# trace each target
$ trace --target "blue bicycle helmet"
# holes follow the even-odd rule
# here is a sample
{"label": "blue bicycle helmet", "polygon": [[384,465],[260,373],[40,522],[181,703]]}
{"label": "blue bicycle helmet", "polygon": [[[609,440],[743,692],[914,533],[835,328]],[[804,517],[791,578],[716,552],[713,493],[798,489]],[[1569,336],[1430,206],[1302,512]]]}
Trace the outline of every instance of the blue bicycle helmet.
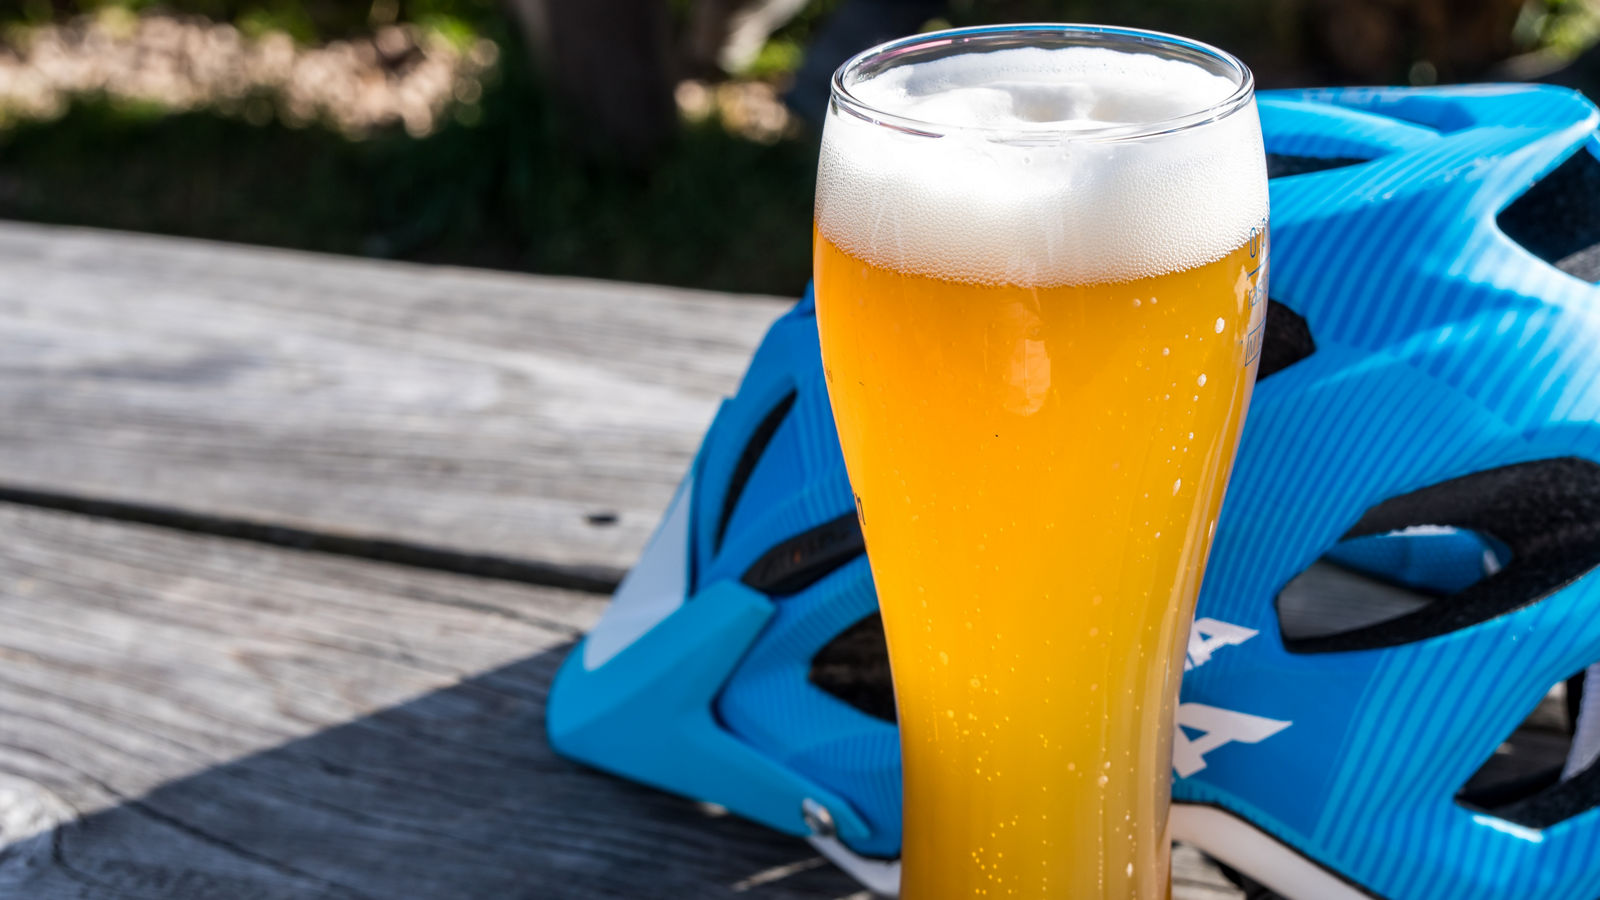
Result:
{"label": "blue bicycle helmet", "polygon": [[[1580,692],[1585,670],[1600,679],[1600,473],[1600,165],[1596,110],[1578,94],[1545,86],[1263,92],[1259,99],[1272,179],[1273,276],[1260,376],[1190,637],[1174,753],[1174,832],[1265,888],[1294,897],[1460,900],[1509,896],[1590,900],[1600,895],[1600,692]],[[550,740],[564,754],[802,835],[878,892],[894,891],[900,815],[898,742],[881,628],[823,382],[810,298],[775,323],[736,396],[724,406],[658,532],[599,624],[565,663],[549,699]],[[1555,686],[1570,682],[1575,736],[1518,730]]]}

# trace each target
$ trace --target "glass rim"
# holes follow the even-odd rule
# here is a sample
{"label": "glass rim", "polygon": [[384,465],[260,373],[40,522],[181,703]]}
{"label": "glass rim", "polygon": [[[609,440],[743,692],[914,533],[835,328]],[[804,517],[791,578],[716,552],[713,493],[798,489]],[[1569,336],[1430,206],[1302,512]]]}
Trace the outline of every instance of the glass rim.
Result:
{"label": "glass rim", "polygon": [[[923,33],[888,41],[855,54],[833,73],[829,100],[835,106],[868,123],[917,136],[936,138],[955,133],[982,135],[999,142],[1124,142],[1176,133],[1220,121],[1247,105],[1254,96],[1254,79],[1251,70],[1235,56],[1212,45],[1170,33],[1128,27],[1070,23],[1020,23],[1014,24],[961,27]],[[1007,126],[969,125],[923,120],[875,107],[855,96],[850,89],[859,71],[883,57],[898,57],[918,50],[959,45],[981,45],[1009,39],[1054,36],[1088,36],[1087,46],[1128,42],[1150,49],[1174,48],[1207,58],[1237,77],[1237,86],[1229,96],[1200,110],[1145,122],[1107,124],[1100,127],[1067,129],[1052,123]]]}

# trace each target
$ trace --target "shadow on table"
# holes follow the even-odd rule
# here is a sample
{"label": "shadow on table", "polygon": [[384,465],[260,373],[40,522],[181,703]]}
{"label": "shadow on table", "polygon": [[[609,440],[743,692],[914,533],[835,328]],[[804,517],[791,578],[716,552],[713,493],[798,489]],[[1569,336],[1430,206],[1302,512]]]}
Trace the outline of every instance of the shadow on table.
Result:
{"label": "shadow on table", "polygon": [[804,843],[730,817],[709,815],[690,802],[596,773],[554,757],[543,735],[543,709],[550,681],[569,646],[522,660],[397,706],[204,771],[0,850],[0,896],[255,900],[259,898],[573,898],[708,898],[738,894],[755,898],[837,898],[857,891],[846,877],[819,861]]}

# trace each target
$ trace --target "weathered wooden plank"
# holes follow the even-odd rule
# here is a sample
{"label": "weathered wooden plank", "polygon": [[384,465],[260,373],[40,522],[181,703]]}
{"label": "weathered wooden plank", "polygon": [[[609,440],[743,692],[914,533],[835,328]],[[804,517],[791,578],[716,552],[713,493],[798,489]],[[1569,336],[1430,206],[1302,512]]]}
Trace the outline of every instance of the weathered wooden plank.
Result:
{"label": "weathered wooden plank", "polygon": [[[558,760],[542,740],[542,709],[549,678],[572,640],[596,615],[601,601],[591,596],[405,569],[0,505],[0,895],[11,897],[287,898],[606,897],[842,897],[857,890],[799,841]],[[736,886],[775,868],[798,864],[796,872],[742,892]]]}
{"label": "weathered wooden plank", "polygon": [[[0,504],[0,896],[37,898],[386,898],[527,897],[550,898],[866,898],[797,840],[564,762],[551,754],[543,738],[543,707],[549,681],[572,640],[595,619],[603,601],[595,596],[415,570]],[[1178,854],[1178,897],[1196,900],[1237,896],[1193,853]]]}
{"label": "weathered wooden plank", "polygon": [[0,223],[0,486],[144,504],[248,521],[537,561],[613,578],[633,562],[722,396],[731,392],[761,334],[787,301],[621,284],[385,263],[118,233]]}

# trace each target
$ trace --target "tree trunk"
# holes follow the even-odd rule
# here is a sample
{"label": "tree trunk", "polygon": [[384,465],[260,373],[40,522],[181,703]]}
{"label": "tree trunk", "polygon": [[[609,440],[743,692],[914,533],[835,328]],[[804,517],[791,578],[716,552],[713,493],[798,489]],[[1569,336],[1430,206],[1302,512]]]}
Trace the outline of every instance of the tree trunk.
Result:
{"label": "tree trunk", "polygon": [[507,0],[523,29],[531,49],[557,95],[584,131],[584,140],[590,151],[641,166],[652,160],[673,133],[677,120],[673,94],[675,80],[670,52],[670,28],[667,5],[663,0]]}

